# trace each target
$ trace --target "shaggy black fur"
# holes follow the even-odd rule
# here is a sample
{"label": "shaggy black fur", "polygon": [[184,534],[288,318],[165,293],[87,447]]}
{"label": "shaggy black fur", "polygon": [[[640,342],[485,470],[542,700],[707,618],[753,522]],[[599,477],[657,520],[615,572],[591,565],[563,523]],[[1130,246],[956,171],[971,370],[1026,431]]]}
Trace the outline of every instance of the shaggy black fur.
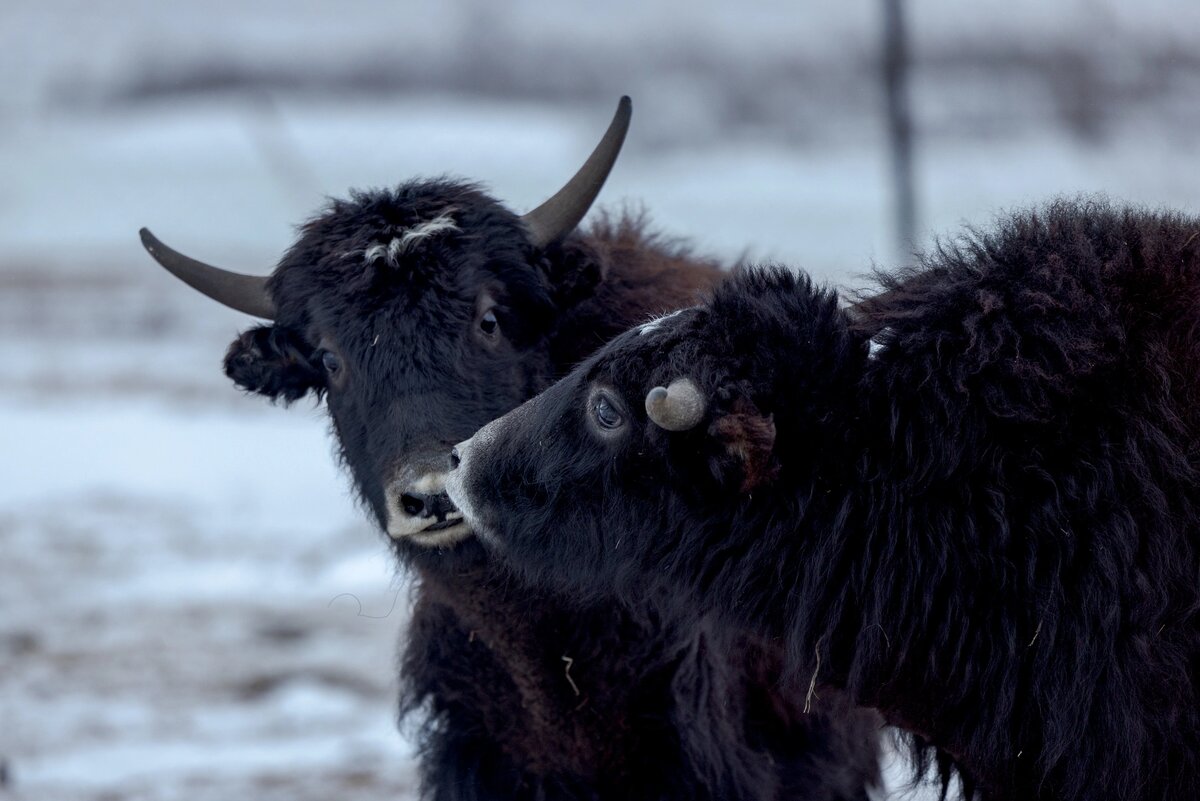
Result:
{"label": "shaggy black fur", "polygon": [[[419,575],[415,616],[402,659],[402,717],[425,712],[422,761],[424,796],[435,799],[862,799],[877,776],[877,715],[850,709],[842,698],[830,698],[817,714],[801,714],[802,696],[778,690],[780,654],[743,637],[670,625],[642,605],[634,612],[606,603],[579,605],[554,592],[531,588],[469,540],[429,548],[407,537],[396,542],[397,552]],[[528,398],[629,324],[693,301],[720,278],[716,267],[646,233],[636,218],[603,223],[544,250],[533,249],[518,218],[476,187],[456,182],[430,181],[352,196],[307,224],[272,276],[270,287],[278,312],[274,325],[252,328],[232,343],[225,370],[242,388],[290,402],[311,391],[325,397],[347,467],[382,528],[389,525],[389,497],[398,479],[443,470],[450,445]],[[443,216],[454,224],[394,250],[388,248],[417,227]]]}
{"label": "shaggy black fur", "polygon": [[[448,488],[485,538],[539,581],[631,597],[664,585],[686,604],[787,644],[787,663],[820,697],[830,684],[953,757],[964,778],[988,799],[1186,799],[1200,792],[1200,220],[1079,200],[1009,217],[994,232],[972,234],[929,255],[916,270],[882,279],[889,291],[847,313],[831,292],[778,269],[745,272],[718,288],[711,303],[668,319],[653,331],[624,334],[543,395],[464,442]],[[693,430],[670,434],[647,421],[642,402],[649,388],[690,376],[709,400],[705,419]]]}

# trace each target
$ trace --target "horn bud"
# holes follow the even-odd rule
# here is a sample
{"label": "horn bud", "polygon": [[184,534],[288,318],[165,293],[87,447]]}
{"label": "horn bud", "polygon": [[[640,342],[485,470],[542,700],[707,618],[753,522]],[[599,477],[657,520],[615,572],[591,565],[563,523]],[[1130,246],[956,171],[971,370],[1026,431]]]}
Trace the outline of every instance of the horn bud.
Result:
{"label": "horn bud", "polygon": [[663,429],[676,432],[692,429],[703,419],[706,409],[706,401],[695,384],[690,378],[680,378],[671,382],[667,387],[657,386],[650,390],[645,399],[645,407],[649,419]]}

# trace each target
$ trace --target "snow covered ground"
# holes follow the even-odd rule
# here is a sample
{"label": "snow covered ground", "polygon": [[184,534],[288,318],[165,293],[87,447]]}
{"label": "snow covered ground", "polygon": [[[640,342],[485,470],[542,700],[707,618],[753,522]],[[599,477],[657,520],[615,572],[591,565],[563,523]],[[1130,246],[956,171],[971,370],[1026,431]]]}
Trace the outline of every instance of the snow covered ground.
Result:
{"label": "snow covered ground", "polygon": [[[503,14],[485,2],[421,3],[213,2],[201,5],[10,0],[0,8],[0,365],[0,653],[0,799],[411,798],[411,748],[394,727],[394,648],[407,614],[406,586],[336,470],[322,412],[303,402],[286,411],[237,394],[219,373],[220,356],[245,319],[194,295],[157,268],[137,244],[140,225],[195,256],[263,274],[326,194],[445,172],[482,180],[522,211],[569,176],[604,127],[620,92],[635,97],[634,129],[602,202],[641,202],[664,229],[722,256],[779,259],[848,286],[874,263],[893,263],[886,164],[870,62],[877,22],[872,4],[765,4],[753,12],[711,0],[697,3],[513,4]],[[914,2],[913,26],[922,59],[915,86],[923,239],[1056,194],[1097,191],[1149,204],[1200,210],[1199,7],[1186,1],[1098,2],[957,4],[951,0]]]}

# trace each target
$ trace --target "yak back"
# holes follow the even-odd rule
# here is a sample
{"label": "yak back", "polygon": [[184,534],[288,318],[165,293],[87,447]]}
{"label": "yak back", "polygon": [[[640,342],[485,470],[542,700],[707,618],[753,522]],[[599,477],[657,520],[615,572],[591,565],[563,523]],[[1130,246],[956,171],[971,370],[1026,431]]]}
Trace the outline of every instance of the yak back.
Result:
{"label": "yak back", "polygon": [[1200,221],[1182,214],[1116,207],[1101,199],[1061,200],[1035,212],[1012,215],[995,232],[974,233],[939,247],[912,271],[881,276],[885,291],[856,305],[853,324],[879,346],[868,373],[876,394],[867,418],[889,455],[870,468],[888,484],[872,494],[875,541],[857,544],[868,552],[889,550],[904,573],[879,562],[872,569],[877,591],[862,611],[913,657],[906,665],[890,664],[876,639],[857,634],[846,669],[856,697],[884,708],[890,720],[926,736],[952,754],[988,798],[1181,798],[1200,787],[1200,312]]}

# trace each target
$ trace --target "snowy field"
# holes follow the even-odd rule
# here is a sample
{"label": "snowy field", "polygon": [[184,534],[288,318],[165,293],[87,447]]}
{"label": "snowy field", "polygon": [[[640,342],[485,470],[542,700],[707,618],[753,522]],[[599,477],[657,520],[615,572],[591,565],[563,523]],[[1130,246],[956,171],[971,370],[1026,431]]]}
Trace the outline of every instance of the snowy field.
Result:
{"label": "snowy field", "polygon": [[[395,729],[395,644],[407,616],[407,586],[335,466],[322,410],[303,402],[286,411],[234,392],[218,369],[225,346],[249,320],[195,295],[150,262],[135,236],[142,224],[192,256],[263,274],[325,195],[443,172],[481,180],[522,211],[558,186],[591,147],[623,91],[635,98],[634,128],[601,202],[643,204],[662,228],[725,258],[779,259],[848,287],[870,266],[899,261],[889,230],[888,170],[870,63],[877,22],[874,4],[764,4],[753,13],[718,3],[515,4],[503,15],[488,3],[262,3],[249,10],[231,0],[195,5],[7,0],[0,13],[0,454],[0,800],[413,798],[412,748]],[[1097,191],[1144,203],[1200,211],[1200,6],[1189,2],[1017,2],[969,4],[927,0],[912,4],[919,66],[914,87],[922,241],[1054,195]]]}

